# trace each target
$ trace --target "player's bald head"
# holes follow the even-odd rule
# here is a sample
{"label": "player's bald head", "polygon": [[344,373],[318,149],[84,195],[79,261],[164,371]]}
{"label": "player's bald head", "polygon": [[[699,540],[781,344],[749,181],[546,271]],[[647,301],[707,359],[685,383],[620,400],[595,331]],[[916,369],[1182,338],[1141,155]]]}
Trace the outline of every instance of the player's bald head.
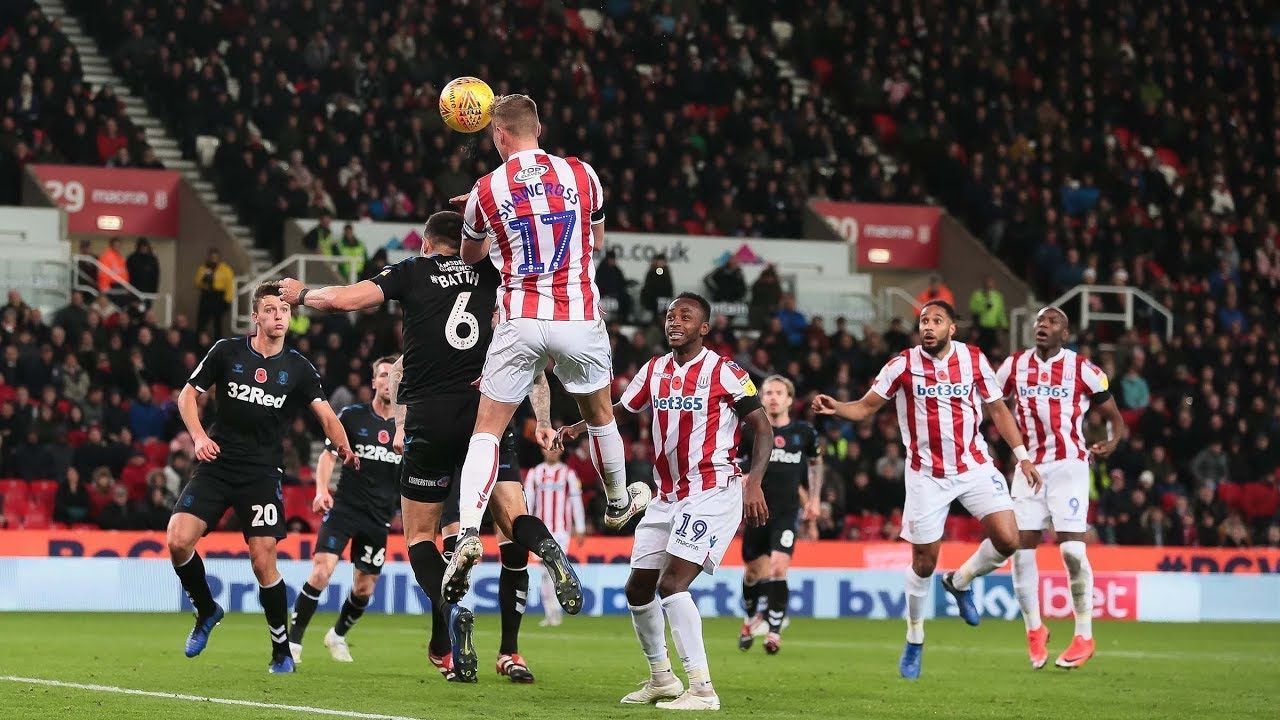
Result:
{"label": "player's bald head", "polygon": [[505,133],[518,138],[534,138],[540,134],[541,127],[536,103],[526,94],[511,94],[499,97],[495,100],[491,109],[491,122]]}

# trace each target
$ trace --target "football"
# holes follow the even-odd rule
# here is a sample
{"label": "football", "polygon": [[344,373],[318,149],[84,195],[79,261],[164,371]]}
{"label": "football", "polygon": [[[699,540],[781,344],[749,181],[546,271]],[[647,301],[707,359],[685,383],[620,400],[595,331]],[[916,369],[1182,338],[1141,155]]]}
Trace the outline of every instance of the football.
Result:
{"label": "football", "polygon": [[439,100],[439,112],[446,125],[456,131],[464,133],[473,133],[484,129],[490,122],[494,93],[488,84],[476,77],[464,76],[450,81],[442,91]]}

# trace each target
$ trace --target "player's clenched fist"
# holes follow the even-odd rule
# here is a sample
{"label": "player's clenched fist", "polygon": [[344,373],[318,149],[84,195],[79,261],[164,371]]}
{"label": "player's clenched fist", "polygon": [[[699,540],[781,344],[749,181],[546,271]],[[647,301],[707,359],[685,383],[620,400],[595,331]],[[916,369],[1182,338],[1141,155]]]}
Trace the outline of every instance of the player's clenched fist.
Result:
{"label": "player's clenched fist", "polygon": [[313,512],[320,514],[328,513],[333,507],[334,503],[332,495],[327,490],[323,493],[317,492],[312,505]]}
{"label": "player's clenched fist", "polygon": [[816,414],[829,415],[834,414],[836,409],[836,401],[833,397],[823,394],[819,394],[811,401],[812,409]]}
{"label": "player's clenched fist", "polygon": [[284,278],[278,283],[281,300],[286,303],[292,306],[297,306],[300,295],[305,286],[301,281],[291,278]]}

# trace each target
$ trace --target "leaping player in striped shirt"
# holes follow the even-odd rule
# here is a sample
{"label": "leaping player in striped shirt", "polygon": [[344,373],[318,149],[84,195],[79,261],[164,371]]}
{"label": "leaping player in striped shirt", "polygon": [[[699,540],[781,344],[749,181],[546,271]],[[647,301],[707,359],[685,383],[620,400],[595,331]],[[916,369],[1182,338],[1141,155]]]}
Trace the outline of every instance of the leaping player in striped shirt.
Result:
{"label": "leaping player in striped shirt", "polygon": [[[1059,307],[1042,308],[1035,322],[1035,349],[1019,351],[1005,360],[995,375],[1007,398],[1013,401],[1019,424],[1027,437],[1028,451],[1044,478],[1043,490],[1032,493],[1020,472],[1013,477],[1014,508],[1021,544],[1013,559],[1014,591],[1023,612],[1031,664],[1036,670],[1047,664],[1049,631],[1041,622],[1038,592],[1039,580],[1035,549],[1040,542],[1047,520],[1051,522],[1069,578],[1075,618],[1074,639],[1054,663],[1061,668],[1081,667],[1094,654],[1095,645],[1092,635],[1093,574],[1085,549],[1090,478],[1089,455],[1104,459],[1128,433],[1102,369],[1064,345],[1071,333],[1067,316]],[[1109,439],[1086,446],[1082,423],[1091,406],[1099,408],[1110,430]]]}
{"label": "leaping player in striped shirt", "polygon": [[1018,533],[1006,480],[995,468],[980,429],[984,406],[1003,439],[1011,446],[1031,491],[1038,491],[1042,483],[986,357],[976,348],[953,340],[956,316],[951,304],[936,299],[923,304],[918,324],[921,344],[894,357],[883,367],[868,393],[858,401],[838,402],[824,394],[813,400],[813,410],[857,422],[872,417],[889,399],[894,399],[907,456],[906,495],[901,536],[913,545],[912,564],[906,573],[908,631],[899,667],[902,678],[917,679],[921,673],[924,636],[923,620],[926,597],[938,558],[945,522],[951,503],[958,499],[983,524],[988,538],[958,569],[943,576],[941,585],[954,597],[961,617],[970,625],[977,625],[981,619],[970,589],[970,582],[999,568],[1018,548]]}
{"label": "leaping player in striped shirt", "polygon": [[[677,710],[718,710],[721,704],[711,684],[699,610],[688,589],[701,572],[713,575],[744,516],[750,526],[764,525],[769,515],[761,486],[772,448],[773,431],[751,379],[739,366],[704,347],[703,340],[710,330],[710,306],[702,296],[683,292],[669,305],[664,326],[672,352],[649,361],[634,378],[615,407],[615,412],[636,414],[651,408],[655,461],[654,474],[660,491],[636,530],[626,591],[635,630],[650,666],[651,678],[620,701],[625,704],[657,703],[657,708]],[[734,461],[742,422],[748,423],[755,439],[750,470],[744,480]],[[666,645],[666,622],[671,624],[671,633],[690,682],[687,692],[673,672]],[[581,423],[561,430],[561,438],[577,437],[586,427]]]}
{"label": "leaping player in striped shirt", "polygon": [[[567,550],[571,535],[580,546],[584,542],[585,528],[585,514],[582,500],[580,480],[575,472],[561,461],[564,448],[557,446],[543,451],[544,462],[529,470],[525,478],[524,493],[530,514],[542,520],[562,549]],[[562,618],[562,610],[557,600],[551,575],[544,571],[541,586],[541,596],[546,617],[540,626],[560,626]]]}

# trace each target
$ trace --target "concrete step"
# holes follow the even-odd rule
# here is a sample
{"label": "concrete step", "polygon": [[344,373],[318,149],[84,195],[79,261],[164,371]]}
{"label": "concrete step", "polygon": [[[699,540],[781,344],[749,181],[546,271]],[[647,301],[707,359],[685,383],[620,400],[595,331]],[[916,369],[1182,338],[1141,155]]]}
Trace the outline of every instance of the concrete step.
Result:
{"label": "concrete step", "polygon": [[166,168],[174,170],[195,170],[195,165],[193,161],[182,159],[176,160],[163,160]]}
{"label": "concrete step", "polygon": [[154,148],[157,156],[163,159],[170,159],[177,160],[182,159],[181,153],[175,149],[169,148]]}
{"label": "concrete step", "polygon": [[207,180],[192,181],[193,188],[203,195],[204,193],[213,194],[215,191],[215,187],[213,183]]}

